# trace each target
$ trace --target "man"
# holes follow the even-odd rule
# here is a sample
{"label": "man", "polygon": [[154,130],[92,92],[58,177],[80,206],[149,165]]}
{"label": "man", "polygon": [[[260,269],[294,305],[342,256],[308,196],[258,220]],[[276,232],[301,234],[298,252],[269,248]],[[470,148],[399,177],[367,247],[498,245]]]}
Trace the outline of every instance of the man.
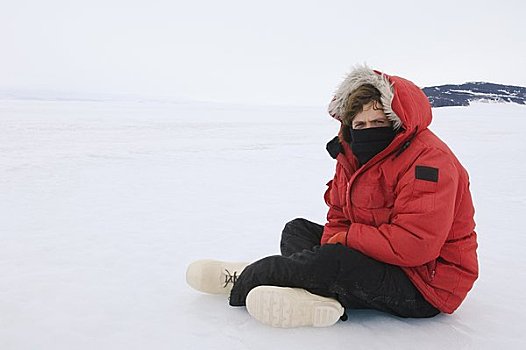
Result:
{"label": "man", "polygon": [[346,317],[343,309],[371,308],[402,317],[432,317],[441,312],[450,313],[457,309],[478,277],[477,247],[473,208],[467,173],[449,148],[428,129],[432,116],[431,107],[425,94],[410,81],[371,70],[367,67],[358,67],[351,72],[341,84],[329,106],[329,113],[341,123],[340,133],[326,146],[329,153],[337,161],[334,179],[329,182],[325,200],[329,207],[326,224],[322,226],[303,219],[296,219],[286,225],[282,235],[281,255],[267,257],[249,265],[203,260],[190,264],[187,273],[187,282],[196,289],[212,293],[230,293],[230,306],[246,305],[248,312],[259,321],[277,327],[328,326]]}

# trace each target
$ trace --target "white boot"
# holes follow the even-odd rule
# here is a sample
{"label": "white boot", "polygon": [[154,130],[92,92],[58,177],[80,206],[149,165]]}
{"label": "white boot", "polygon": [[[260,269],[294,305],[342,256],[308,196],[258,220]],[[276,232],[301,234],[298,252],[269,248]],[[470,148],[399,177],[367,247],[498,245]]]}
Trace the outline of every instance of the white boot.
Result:
{"label": "white boot", "polygon": [[304,326],[323,327],[331,326],[337,322],[344,313],[344,309],[340,303],[334,299],[320,296],[310,293],[304,289],[272,286],[260,286],[251,290],[247,296],[246,301],[246,306],[250,315],[262,323],[275,327],[287,328]]}
{"label": "white boot", "polygon": [[243,262],[228,262],[206,259],[208,260],[199,260],[192,263],[188,266],[186,273],[186,279],[188,284],[193,288],[204,293],[215,294],[229,294],[237,278],[248,264]]}

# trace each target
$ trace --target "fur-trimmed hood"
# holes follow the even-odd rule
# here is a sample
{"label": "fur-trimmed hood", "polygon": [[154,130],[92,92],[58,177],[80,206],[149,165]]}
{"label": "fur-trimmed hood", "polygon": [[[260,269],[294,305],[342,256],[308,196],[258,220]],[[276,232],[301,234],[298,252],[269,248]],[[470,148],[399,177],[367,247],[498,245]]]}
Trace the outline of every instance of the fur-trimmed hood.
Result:
{"label": "fur-trimmed hood", "polygon": [[387,117],[393,124],[395,130],[402,128],[406,131],[411,131],[417,127],[421,131],[428,127],[431,122],[432,117],[430,104],[427,97],[420,88],[410,81],[397,76],[391,76],[364,66],[356,66],[345,78],[336,91],[328,109],[330,115],[340,121],[347,111],[345,109],[346,101],[354,90],[360,86],[366,84],[371,84],[380,91],[383,110]]}

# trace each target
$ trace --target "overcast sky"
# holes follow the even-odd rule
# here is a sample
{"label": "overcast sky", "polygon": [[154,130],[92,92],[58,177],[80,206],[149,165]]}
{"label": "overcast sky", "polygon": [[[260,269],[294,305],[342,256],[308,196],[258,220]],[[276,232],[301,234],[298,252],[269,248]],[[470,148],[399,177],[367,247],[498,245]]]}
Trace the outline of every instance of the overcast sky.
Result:
{"label": "overcast sky", "polygon": [[22,89],[125,94],[244,103],[312,105],[326,104],[343,76],[354,64],[364,63],[390,74],[406,77],[422,87],[426,86],[469,81],[485,81],[526,86],[526,5],[522,0],[436,1],[304,1],[152,0],[0,0],[0,89]]}

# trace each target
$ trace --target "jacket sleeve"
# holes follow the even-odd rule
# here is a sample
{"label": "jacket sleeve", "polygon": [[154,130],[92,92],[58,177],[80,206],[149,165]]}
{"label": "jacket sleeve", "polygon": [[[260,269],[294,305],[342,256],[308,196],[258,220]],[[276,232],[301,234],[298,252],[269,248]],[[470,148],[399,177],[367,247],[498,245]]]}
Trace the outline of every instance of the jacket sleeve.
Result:
{"label": "jacket sleeve", "polygon": [[456,199],[459,181],[459,171],[447,155],[437,150],[430,152],[424,152],[401,178],[396,186],[394,205],[390,222],[383,224],[378,227],[359,223],[353,223],[347,235],[347,246],[357,250],[377,260],[398,266],[409,267],[422,265],[437,258],[444,243],[451,229],[454,217]]}
{"label": "jacket sleeve", "polygon": [[327,223],[325,224],[323,234],[321,240],[322,245],[326,243],[334,235],[339,232],[348,230],[351,223],[345,216],[342,209],[344,203],[341,203],[341,198],[345,197],[345,188],[340,189],[338,185],[338,173],[343,170],[339,168],[342,166],[338,163],[336,167],[336,171],[333,179],[327,183],[328,187],[324,196],[325,201],[329,208],[327,215]]}

